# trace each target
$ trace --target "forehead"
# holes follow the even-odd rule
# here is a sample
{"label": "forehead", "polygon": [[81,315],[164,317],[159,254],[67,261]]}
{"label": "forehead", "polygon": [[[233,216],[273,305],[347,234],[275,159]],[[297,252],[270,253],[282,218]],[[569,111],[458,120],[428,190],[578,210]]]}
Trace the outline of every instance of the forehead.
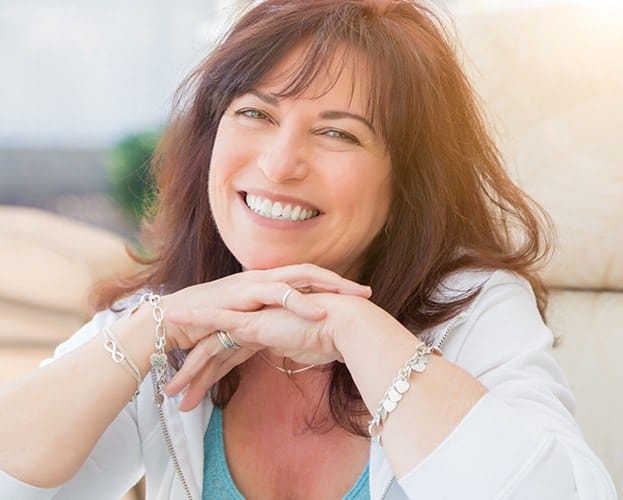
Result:
{"label": "forehead", "polygon": [[370,102],[368,64],[365,56],[359,52],[348,48],[343,44],[328,57],[319,58],[317,54],[310,53],[310,45],[304,42],[300,42],[288,51],[267,73],[257,86],[261,90],[283,98],[298,98],[310,100],[318,100],[344,109],[355,110],[367,115]]}

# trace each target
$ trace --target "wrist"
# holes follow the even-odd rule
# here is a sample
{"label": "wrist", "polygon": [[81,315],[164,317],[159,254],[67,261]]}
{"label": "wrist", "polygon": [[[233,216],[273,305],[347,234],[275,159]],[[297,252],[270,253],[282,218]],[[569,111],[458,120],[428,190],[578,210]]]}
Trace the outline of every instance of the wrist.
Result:
{"label": "wrist", "polygon": [[332,326],[330,330],[333,344],[342,361],[351,350],[357,348],[357,338],[367,334],[365,326],[365,319],[363,322],[361,311],[359,307],[359,300],[354,297],[347,297],[342,304],[339,304],[340,309],[335,311],[328,310],[328,315],[331,315],[330,322]]}
{"label": "wrist", "polygon": [[129,316],[125,316],[118,320],[113,327],[118,339],[124,346],[128,353],[139,369],[141,377],[145,377],[150,371],[151,367],[149,359],[151,355],[155,350],[154,341],[155,322],[153,318],[150,306],[148,304],[142,306]]}
{"label": "wrist", "polygon": [[347,361],[353,357],[369,358],[371,353],[381,354],[387,341],[396,331],[403,332],[404,328],[401,324],[385,311],[366,299],[359,299],[353,305],[352,309],[347,314],[339,315],[343,319],[333,332],[333,341],[338,353]]}

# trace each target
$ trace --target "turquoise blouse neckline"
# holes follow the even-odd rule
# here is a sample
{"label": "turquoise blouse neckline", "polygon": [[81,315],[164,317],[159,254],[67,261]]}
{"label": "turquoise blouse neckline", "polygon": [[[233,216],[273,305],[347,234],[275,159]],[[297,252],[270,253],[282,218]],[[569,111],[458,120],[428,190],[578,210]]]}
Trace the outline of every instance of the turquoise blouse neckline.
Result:
{"label": "turquoise blouse neckline", "polygon": [[[225,454],[223,436],[222,412],[220,408],[214,407],[210,421],[204,437],[204,476],[202,500],[213,498],[236,500],[245,500],[243,496],[236,486],[230,473]],[[369,464],[367,464],[356,482],[346,494],[342,500],[369,500]]]}

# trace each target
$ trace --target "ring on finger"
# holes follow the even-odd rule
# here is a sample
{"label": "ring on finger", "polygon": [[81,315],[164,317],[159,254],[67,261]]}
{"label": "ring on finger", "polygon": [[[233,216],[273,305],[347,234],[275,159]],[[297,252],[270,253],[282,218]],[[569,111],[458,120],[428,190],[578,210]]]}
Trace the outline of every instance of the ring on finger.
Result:
{"label": "ring on finger", "polygon": [[218,330],[215,332],[219,340],[226,350],[237,349],[241,347],[230,335],[228,332],[222,330]]}
{"label": "ring on finger", "polygon": [[284,294],[282,300],[282,304],[283,308],[287,308],[287,307],[286,303],[289,296],[294,290],[291,286]]}

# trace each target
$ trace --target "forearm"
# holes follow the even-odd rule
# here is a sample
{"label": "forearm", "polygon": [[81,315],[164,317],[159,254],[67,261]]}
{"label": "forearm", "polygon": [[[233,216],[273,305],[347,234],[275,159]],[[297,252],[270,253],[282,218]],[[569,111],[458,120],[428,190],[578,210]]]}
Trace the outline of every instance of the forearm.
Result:
{"label": "forearm", "polygon": [[[435,355],[431,355],[431,361],[423,373],[412,373],[409,379],[410,387],[394,411],[389,415],[383,428],[382,441],[389,460],[395,473],[400,477],[418,464],[442,442],[476,403],[486,393],[486,388],[476,379],[459,367]],[[387,317],[385,326],[374,332],[363,328],[357,330],[353,328],[345,329],[341,336],[337,335],[336,344],[369,410],[373,413],[392,381],[404,364],[414,353],[416,348],[421,342],[394,319]]]}
{"label": "forearm", "polygon": [[[101,435],[128,402],[136,388],[136,382],[123,367],[114,362],[103,347],[104,341],[100,334],[93,339],[52,363],[6,385],[0,389],[0,443],[0,469],[23,482],[41,487],[51,487],[61,484],[71,478],[84,462]],[[153,349],[153,320],[149,310],[137,312],[132,318],[119,320],[112,328],[139,368],[143,378],[149,370],[149,356]]]}

